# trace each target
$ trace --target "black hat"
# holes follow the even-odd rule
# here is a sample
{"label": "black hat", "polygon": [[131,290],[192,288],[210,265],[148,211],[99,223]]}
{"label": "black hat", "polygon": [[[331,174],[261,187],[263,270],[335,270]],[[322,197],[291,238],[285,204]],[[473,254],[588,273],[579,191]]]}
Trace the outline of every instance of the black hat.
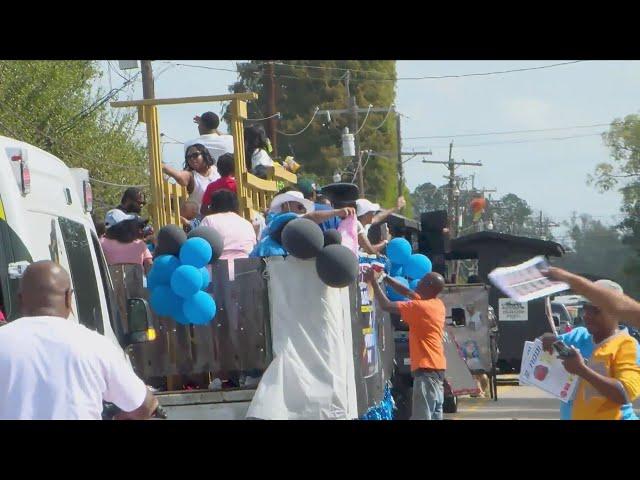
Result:
{"label": "black hat", "polygon": [[359,189],[355,184],[347,183],[334,183],[329,185],[322,187],[321,193],[329,198],[332,203],[337,203],[335,202],[344,203],[355,202],[359,197]]}

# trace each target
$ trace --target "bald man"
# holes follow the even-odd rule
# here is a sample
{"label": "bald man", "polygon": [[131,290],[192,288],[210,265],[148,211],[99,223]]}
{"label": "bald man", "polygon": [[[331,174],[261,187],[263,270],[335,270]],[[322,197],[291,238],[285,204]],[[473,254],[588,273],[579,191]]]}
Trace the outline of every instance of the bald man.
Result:
{"label": "bald man", "polygon": [[444,304],[438,297],[446,282],[440,274],[433,271],[422,278],[414,291],[401,284],[389,276],[384,275],[384,282],[401,295],[410,300],[402,302],[391,302],[387,297],[377,281],[378,276],[371,268],[364,277],[373,287],[375,296],[381,308],[389,313],[398,315],[409,327],[409,350],[412,376],[414,377],[412,401],[412,413],[411,420],[443,420],[444,384],[444,373],[446,369],[446,360],[444,352],[444,333],[446,309]]}
{"label": "bald man", "polygon": [[56,263],[49,261],[33,262],[27,269],[21,281],[18,302],[23,316],[0,329],[0,419],[30,419],[41,420],[64,419],[102,419],[103,401],[114,403],[124,412],[118,418],[127,419],[145,419],[150,417],[158,406],[157,401],[134,372],[121,350],[105,337],[69,319],[72,307],[72,291],[69,274]]}

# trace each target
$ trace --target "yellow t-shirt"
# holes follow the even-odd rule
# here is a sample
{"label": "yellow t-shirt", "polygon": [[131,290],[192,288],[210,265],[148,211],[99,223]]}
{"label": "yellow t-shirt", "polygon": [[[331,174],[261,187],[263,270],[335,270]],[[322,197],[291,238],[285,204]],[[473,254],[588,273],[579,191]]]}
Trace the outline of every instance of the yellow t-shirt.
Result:
{"label": "yellow t-shirt", "polygon": [[[630,403],[640,395],[640,366],[638,365],[639,345],[628,333],[620,332],[594,347],[593,353],[588,365],[591,369],[602,375],[617,379],[621,387],[625,392]],[[581,420],[615,420],[622,419],[625,408],[632,408],[628,403],[624,407],[607,399],[585,380],[580,379],[573,404],[572,419]]]}

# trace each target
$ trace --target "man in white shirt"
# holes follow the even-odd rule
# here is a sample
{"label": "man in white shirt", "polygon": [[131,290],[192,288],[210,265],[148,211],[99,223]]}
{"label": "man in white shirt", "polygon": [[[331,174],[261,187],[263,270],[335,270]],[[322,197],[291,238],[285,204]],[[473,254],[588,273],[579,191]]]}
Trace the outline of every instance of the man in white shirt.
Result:
{"label": "man in white shirt", "polygon": [[184,143],[185,155],[188,147],[194,144],[201,144],[205,146],[209,152],[215,163],[220,156],[226,153],[234,153],[233,137],[230,135],[222,135],[217,131],[220,121],[218,115],[212,112],[206,112],[199,116],[194,117],[194,123],[198,123],[198,130],[201,136],[197,138]]}
{"label": "man in white shirt", "polygon": [[33,262],[27,269],[21,281],[18,301],[23,316],[0,329],[0,419],[56,420],[61,419],[102,419],[103,400],[114,404],[124,412],[115,417],[121,419],[149,419],[158,406],[158,402],[145,385],[136,375],[120,349],[105,337],[69,319],[72,307],[72,289],[69,275],[62,267],[51,261]]}

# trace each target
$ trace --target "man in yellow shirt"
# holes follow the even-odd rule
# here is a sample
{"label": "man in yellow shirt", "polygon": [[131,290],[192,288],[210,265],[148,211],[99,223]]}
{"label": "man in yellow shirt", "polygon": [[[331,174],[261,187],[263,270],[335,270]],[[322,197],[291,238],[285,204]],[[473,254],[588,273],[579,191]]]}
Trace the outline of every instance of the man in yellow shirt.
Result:
{"label": "man in yellow shirt", "polygon": [[[597,298],[588,301],[584,306],[584,316],[586,331],[584,336],[592,346],[592,352],[586,363],[580,351],[570,342],[572,354],[563,361],[566,370],[579,376],[580,380],[571,411],[570,419],[597,420],[637,419],[630,403],[640,395],[640,349],[638,344],[626,331],[620,329],[617,318],[608,311],[602,309]],[[552,278],[567,277],[572,274],[553,268],[549,273]],[[548,334],[543,337],[543,346],[549,351],[555,338]],[[605,290],[611,290],[611,286],[602,284],[597,287]]]}

